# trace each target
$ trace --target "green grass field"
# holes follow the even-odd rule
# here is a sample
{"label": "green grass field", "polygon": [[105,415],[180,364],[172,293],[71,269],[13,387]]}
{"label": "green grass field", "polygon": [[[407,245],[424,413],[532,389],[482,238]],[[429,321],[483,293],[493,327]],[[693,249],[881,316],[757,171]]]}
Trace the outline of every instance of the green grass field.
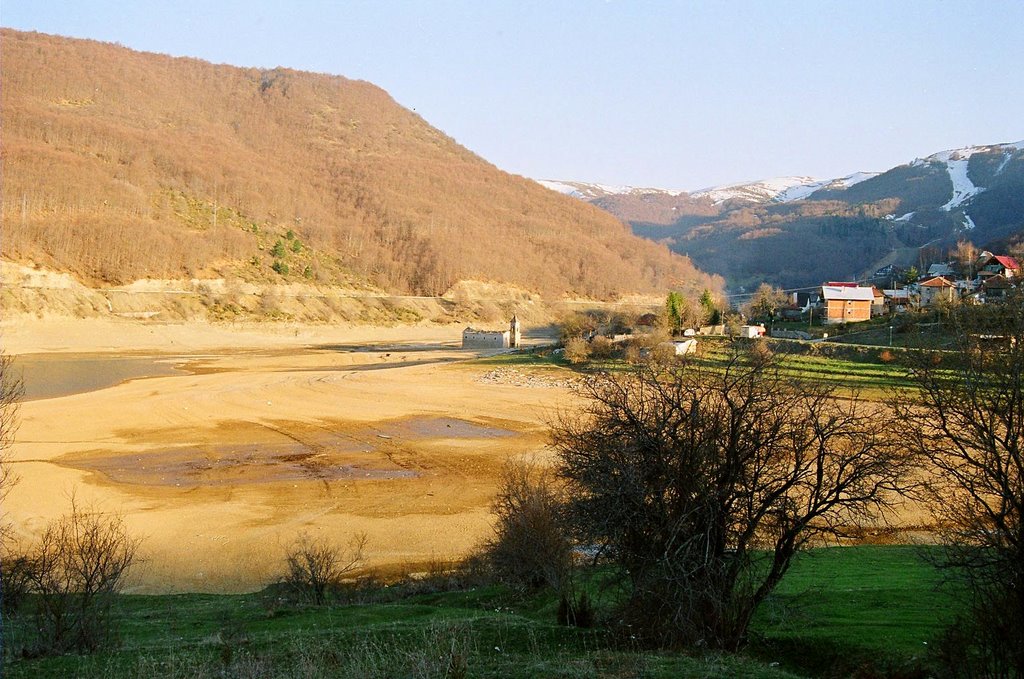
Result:
{"label": "green grass field", "polygon": [[[796,348],[805,348],[798,343],[770,340],[770,345],[781,359],[781,372],[783,376],[824,383],[846,390],[856,390],[871,398],[882,398],[888,391],[911,388],[912,384],[905,367],[897,362],[884,363],[875,359],[876,349],[866,350],[858,359],[801,353],[797,353]],[[575,369],[569,363],[549,350],[499,354],[471,362],[485,366],[531,369]],[[705,369],[719,370],[729,357],[728,340],[715,338],[697,340],[702,345],[697,356],[686,358]],[[621,359],[593,360],[576,368],[582,370],[600,370],[618,373],[631,367]],[[855,349],[843,346],[835,350],[843,353],[858,353]]]}
{"label": "green grass field", "polygon": [[[912,547],[849,547],[812,550],[800,557],[774,597],[760,611],[754,625],[751,645],[745,655],[649,653],[601,628],[584,630],[556,624],[557,601],[551,593],[522,598],[497,585],[428,594],[399,586],[362,594],[370,603],[309,607],[281,601],[270,591],[245,595],[124,596],[118,606],[115,626],[121,640],[116,649],[88,656],[5,660],[6,677],[278,677],[741,677],[844,676],[873,667],[879,677],[928,667],[928,647],[951,617],[952,595],[939,587],[939,577]],[[8,620],[4,646],[9,652],[26,630]]]}

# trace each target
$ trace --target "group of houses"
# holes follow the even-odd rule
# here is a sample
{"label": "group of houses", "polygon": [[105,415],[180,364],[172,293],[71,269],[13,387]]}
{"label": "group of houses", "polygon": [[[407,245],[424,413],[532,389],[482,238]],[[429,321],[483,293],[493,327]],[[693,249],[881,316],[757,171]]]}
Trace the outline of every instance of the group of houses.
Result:
{"label": "group of houses", "polygon": [[985,252],[973,266],[958,267],[950,263],[933,264],[923,276],[900,287],[884,288],[852,282],[826,282],[818,291],[793,293],[790,305],[781,309],[779,314],[785,321],[810,317],[831,324],[866,321],[874,317],[915,309],[926,309],[957,301],[976,304],[1001,302],[1022,279],[1021,267],[1014,257]]}

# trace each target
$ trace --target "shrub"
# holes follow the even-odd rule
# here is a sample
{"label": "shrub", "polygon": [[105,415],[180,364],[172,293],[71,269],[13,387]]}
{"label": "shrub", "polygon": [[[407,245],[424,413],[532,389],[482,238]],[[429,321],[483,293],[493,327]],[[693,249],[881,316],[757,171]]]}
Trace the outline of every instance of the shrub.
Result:
{"label": "shrub", "polygon": [[604,336],[597,336],[590,342],[590,352],[592,357],[598,359],[606,359],[610,358],[615,354],[616,346],[610,339]]}
{"label": "shrub", "polygon": [[314,539],[304,532],[296,540],[286,554],[287,571],[281,581],[296,598],[315,605],[325,604],[329,594],[338,587],[343,576],[355,569],[362,561],[367,538],[365,534],[358,534],[354,536],[346,552],[322,539]]}
{"label": "shrub", "polygon": [[111,607],[124,582],[125,577],[135,561],[140,540],[130,537],[120,516],[84,510],[72,499],[71,512],[48,525],[29,563],[27,577],[33,592],[38,595],[36,612],[38,637],[36,652],[43,654],[61,654],[69,651],[92,652],[113,641]]}
{"label": "shrub", "polygon": [[485,544],[484,551],[494,573],[500,580],[513,587],[525,590],[535,590],[546,586],[559,590],[566,583],[572,560],[570,543],[560,520],[561,498],[555,487],[550,473],[531,463],[510,463],[506,464],[492,511],[496,519],[493,537]]}
{"label": "shrub", "polygon": [[591,352],[590,344],[586,340],[576,337],[568,340],[565,344],[564,356],[570,363],[575,365],[586,362],[590,358]]}
{"label": "shrub", "polygon": [[272,269],[279,274],[283,276],[287,275],[290,271],[289,265],[280,259],[276,259],[272,265]]}
{"label": "shrub", "polygon": [[663,342],[652,348],[650,355],[653,363],[661,365],[667,365],[675,361],[677,356],[675,345],[670,342]]}
{"label": "shrub", "polygon": [[31,590],[31,574],[32,562],[28,557],[9,555],[5,553],[3,559],[3,566],[0,570],[0,587],[2,591],[3,603],[2,608],[4,614],[14,614],[19,612],[27,596]]}
{"label": "shrub", "polygon": [[560,598],[557,614],[557,620],[561,625],[585,628],[592,628],[596,623],[596,612],[588,594],[585,590],[577,597],[567,593],[563,593]]}

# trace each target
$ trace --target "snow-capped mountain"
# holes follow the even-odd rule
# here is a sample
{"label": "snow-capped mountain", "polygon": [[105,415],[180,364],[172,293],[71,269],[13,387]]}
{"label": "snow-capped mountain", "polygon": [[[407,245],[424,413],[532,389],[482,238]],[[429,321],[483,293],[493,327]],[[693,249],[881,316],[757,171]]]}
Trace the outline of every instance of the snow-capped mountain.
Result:
{"label": "snow-capped mountain", "polygon": [[941,209],[949,211],[959,206],[982,191],[985,187],[975,186],[968,174],[968,167],[971,157],[977,154],[1001,154],[1002,159],[994,175],[1000,175],[1013,156],[1015,152],[1024,149],[1024,141],[986,146],[974,146],[940,152],[923,159],[916,159],[910,166],[919,166],[931,163],[945,163],[953,188],[953,194],[950,199]]}
{"label": "snow-capped mountain", "polygon": [[556,192],[585,200],[590,200],[619,195],[644,195],[653,194],[673,196],[684,195],[685,191],[675,191],[663,189],[625,186],[602,185],[604,184],[570,181],[536,180],[542,185]]}
{"label": "snow-capped mountain", "polygon": [[731,200],[750,203],[787,202],[806,198],[819,189],[845,188],[875,176],[880,173],[859,172],[838,179],[822,180],[807,176],[781,177],[706,188],[691,192],[651,187],[617,186],[573,181],[537,180],[543,186],[563,194],[586,200],[591,200],[613,196],[650,196],[655,195],[675,197],[688,196],[693,199],[709,199],[715,206]]}
{"label": "snow-capped mountain", "polygon": [[753,203],[775,202],[784,203],[807,198],[820,189],[845,188],[878,175],[878,173],[858,172],[838,179],[822,180],[806,176],[784,177],[703,189],[692,193],[694,197],[707,196],[716,205],[729,200],[741,200]]}
{"label": "snow-capped mountain", "polygon": [[701,269],[725,276],[733,286],[750,286],[766,280],[789,288],[859,275],[876,265],[916,261],[920,247],[938,252],[966,237],[979,246],[1005,247],[1007,240],[1024,240],[1024,141],[960,148],[940,152],[879,172],[859,172],[833,179],[794,176],[719,186],[690,192],[651,188],[619,187],[573,182],[544,182],[545,186],[576,196],[614,214],[631,224],[635,233],[664,242],[677,251],[688,254]]}

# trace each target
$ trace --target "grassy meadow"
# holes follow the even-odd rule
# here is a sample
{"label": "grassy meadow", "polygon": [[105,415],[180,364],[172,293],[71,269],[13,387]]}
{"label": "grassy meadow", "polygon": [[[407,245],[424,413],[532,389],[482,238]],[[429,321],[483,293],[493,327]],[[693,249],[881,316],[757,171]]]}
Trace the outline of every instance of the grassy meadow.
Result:
{"label": "grassy meadow", "polygon": [[[880,676],[925,676],[932,660],[928,649],[952,615],[954,595],[914,546],[863,546],[809,550],[798,559],[790,575],[759,613],[748,650],[743,655],[649,652],[631,645],[628,637],[603,628],[579,629],[557,624],[558,601],[552,593],[522,595],[497,585],[476,584],[440,574],[395,583],[362,587],[342,594],[330,605],[315,607],[289,601],[275,588],[244,595],[123,596],[115,611],[116,648],[92,655],[29,659],[5,659],[7,677],[280,677],[707,677]],[[590,574],[599,616],[611,616],[615,589],[600,586],[603,574]],[[8,651],[25,631],[17,622],[4,632]]]}

